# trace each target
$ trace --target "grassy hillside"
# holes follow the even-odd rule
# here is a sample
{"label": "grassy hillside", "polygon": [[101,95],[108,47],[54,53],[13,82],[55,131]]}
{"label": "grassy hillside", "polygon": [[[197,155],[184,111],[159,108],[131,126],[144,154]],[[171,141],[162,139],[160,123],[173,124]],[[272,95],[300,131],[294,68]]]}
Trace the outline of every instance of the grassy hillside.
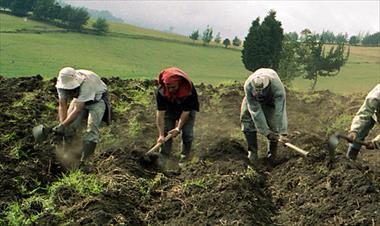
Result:
{"label": "grassy hillside", "polygon": [[[171,66],[177,66],[188,72],[196,83],[202,82],[215,84],[233,80],[244,80],[251,73],[244,68],[241,59],[240,51],[226,49],[213,46],[203,46],[198,43],[193,44],[191,40],[183,36],[135,27],[130,25],[111,23],[111,33],[106,36],[98,36],[80,33],[67,32],[63,29],[30,20],[15,17],[0,13],[0,75],[9,77],[40,74],[47,78],[54,77],[62,66],[72,66],[76,68],[85,68],[93,70],[102,76],[119,76],[123,78],[155,78],[161,69]],[[352,47],[351,56],[347,66],[343,67],[342,72],[335,78],[320,79],[316,89],[328,89],[338,92],[366,91],[376,83],[380,82],[380,48],[372,48]],[[310,80],[297,79],[294,83],[294,89],[306,90],[309,86]]]}

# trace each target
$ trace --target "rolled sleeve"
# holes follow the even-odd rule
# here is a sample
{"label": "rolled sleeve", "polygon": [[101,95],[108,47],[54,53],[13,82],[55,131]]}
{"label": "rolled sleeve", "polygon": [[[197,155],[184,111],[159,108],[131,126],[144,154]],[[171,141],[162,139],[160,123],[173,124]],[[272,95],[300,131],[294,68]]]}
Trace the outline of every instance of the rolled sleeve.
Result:
{"label": "rolled sleeve", "polygon": [[378,110],[380,105],[379,100],[371,98],[367,98],[363,104],[358,111],[353,119],[350,130],[356,132],[360,131],[360,130],[368,121],[372,119],[375,114],[377,108]]}

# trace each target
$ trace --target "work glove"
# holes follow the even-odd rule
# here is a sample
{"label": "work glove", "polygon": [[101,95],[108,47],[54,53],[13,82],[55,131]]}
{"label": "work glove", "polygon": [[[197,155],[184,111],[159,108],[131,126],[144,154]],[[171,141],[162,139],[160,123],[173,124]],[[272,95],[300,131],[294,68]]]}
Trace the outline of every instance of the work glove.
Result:
{"label": "work glove", "polygon": [[277,141],[279,139],[279,135],[276,133],[275,133],[272,132],[268,134],[267,137],[269,140],[273,141]]}
{"label": "work glove", "polygon": [[64,125],[60,123],[61,124],[59,124],[56,126],[52,128],[52,130],[55,134],[63,136],[65,135],[65,127]]}
{"label": "work glove", "polygon": [[355,141],[357,138],[357,132],[353,131],[351,131],[348,133],[348,137],[352,140],[350,141]]}

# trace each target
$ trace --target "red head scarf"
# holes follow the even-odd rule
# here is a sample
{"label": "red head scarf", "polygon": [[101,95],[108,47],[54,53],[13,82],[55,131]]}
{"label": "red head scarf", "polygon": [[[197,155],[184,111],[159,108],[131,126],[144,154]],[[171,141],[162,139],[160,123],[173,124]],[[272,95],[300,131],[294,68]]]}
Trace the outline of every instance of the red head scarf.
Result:
{"label": "red head scarf", "polygon": [[[173,101],[187,96],[190,95],[192,88],[192,84],[190,79],[187,74],[178,68],[174,67],[169,68],[165,69],[159,74],[159,78],[158,78],[160,86],[162,87],[164,92],[164,96],[168,98],[169,100]],[[176,83],[179,82],[179,87],[178,91],[174,94],[168,92],[166,88],[165,84],[171,84]]]}

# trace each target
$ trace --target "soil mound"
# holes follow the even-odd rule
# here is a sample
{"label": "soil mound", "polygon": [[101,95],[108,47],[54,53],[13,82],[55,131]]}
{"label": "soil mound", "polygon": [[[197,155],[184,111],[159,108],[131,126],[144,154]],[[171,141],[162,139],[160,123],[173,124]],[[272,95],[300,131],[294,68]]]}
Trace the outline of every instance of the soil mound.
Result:
{"label": "soil mound", "polygon": [[[113,122],[110,126],[101,128],[102,139],[93,156],[82,170],[67,169],[57,156],[51,139],[36,145],[30,129],[39,124],[52,125],[56,123],[57,96],[54,86],[55,80],[44,81],[41,76],[9,78],[0,77],[0,153],[0,224],[81,225],[292,225],[380,225],[380,155],[377,151],[361,150],[358,162],[348,161],[344,156],[347,144],[341,140],[334,160],[330,160],[326,147],[326,139],[333,131],[346,131],[352,118],[364,99],[365,93],[348,96],[339,96],[328,91],[301,93],[288,90],[287,105],[289,120],[289,135],[291,143],[311,153],[305,159],[289,148],[279,146],[278,165],[265,164],[266,138],[259,135],[259,152],[260,164],[253,166],[247,161],[247,150],[243,135],[240,130],[239,117],[240,104],[243,97],[242,83],[237,83],[215,87],[202,84],[196,85],[201,105],[196,121],[194,150],[191,159],[181,168],[169,171],[142,165],[140,161],[156,141],[154,90],[156,86],[156,81],[122,80],[116,77],[106,79],[113,108]],[[179,139],[175,139],[172,157],[177,162],[181,145]],[[380,131],[377,127],[369,136]]]}

